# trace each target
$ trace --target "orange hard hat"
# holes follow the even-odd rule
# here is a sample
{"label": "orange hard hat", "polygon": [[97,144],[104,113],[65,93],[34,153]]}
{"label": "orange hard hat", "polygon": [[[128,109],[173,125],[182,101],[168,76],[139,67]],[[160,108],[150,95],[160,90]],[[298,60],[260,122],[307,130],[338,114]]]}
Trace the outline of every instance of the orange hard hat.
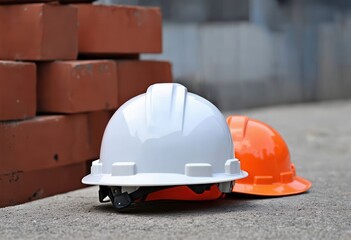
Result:
{"label": "orange hard hat", "polygon": [[244,116],[229,116],[227,120],[233,140],[235,148],[235,155],[241,162],[242,169],[248,172],[249,176],[243,179],[237,180],[233,188],[233,192],[265,196],[281,196],[301,193],[306,191],[311,187],[311,183],[307,180],[296,175],[294,164],[291,163],[289,151],[287,144],[278,132],[270,126],[260,121]]}

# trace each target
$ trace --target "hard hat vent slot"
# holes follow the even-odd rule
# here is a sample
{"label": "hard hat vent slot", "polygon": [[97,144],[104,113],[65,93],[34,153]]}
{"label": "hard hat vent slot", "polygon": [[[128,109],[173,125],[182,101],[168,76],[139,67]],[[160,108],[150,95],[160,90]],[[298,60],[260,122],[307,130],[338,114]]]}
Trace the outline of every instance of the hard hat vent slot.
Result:
{"label": "hard hat vent slot", "polygon": [[241,173],[240,164],[239,160],[237,159],[230,159],[226,161],[225,166],[225,173],[228,174],[239,174]]}
{"label": "hard hat vent slot", "polygon": [[111,171],[112,176],[124,176],[135,175],[136,165],[134,162],[116,162],[112,164],[112,173]]}
{"label": "hard hat vent slot", "polygon": [[254,179],[254,184],[273,184],[273,176],[255,176]]}
{"label": "hard hat vent slot", "polygon": [[293,173],[289,171],[290,172],[286,172],[280,173],[281,182],[284,183],[288,183],[293,181]]}
{"label": "hard hat vent slot", "polygon": [[203,163],[192,163],[190,164],[186,164],[185,167],[185,175],[191,177],[212,177],[212,166],[211,164]]}
{"label": "hard hat vent slot", "polygon": [[102,163],[98,160],[92,162],[91,171],[92,174],[101,174],[102,172]]}

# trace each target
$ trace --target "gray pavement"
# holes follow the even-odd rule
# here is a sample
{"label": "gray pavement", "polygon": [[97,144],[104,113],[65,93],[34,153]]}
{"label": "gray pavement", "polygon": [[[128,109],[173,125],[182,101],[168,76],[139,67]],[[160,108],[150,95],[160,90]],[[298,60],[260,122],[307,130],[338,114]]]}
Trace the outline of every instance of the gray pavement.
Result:
{"label": "gray pavement", "polygon": [[265,121],[277,129],[287,141],[298,174],[312,181],[313,185],[309,193],[281,198],[263,198],[259,199],[238,197],[209,202],[171,202],[145,203],[129,213],[116,213],[110,204],[102,204],[98,203],[96,186],[60,195],[17,206],[0,209],[0,239],[115,239],[262,239],[351,239],[351,101],[340,101],[273,107],[251,110],[240,113]]}

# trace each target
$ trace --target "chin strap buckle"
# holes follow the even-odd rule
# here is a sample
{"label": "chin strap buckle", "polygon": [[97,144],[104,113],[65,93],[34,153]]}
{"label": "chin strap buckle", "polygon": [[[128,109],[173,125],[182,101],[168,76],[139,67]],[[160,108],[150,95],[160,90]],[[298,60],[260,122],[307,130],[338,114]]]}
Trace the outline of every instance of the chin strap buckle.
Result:
{"label": "chin strap buckle", "polygon": [[125,192],[123,193],[118,195],[114,197],[113,204],[114,207],[118,210],[120,210],[128,207],[134,202],[133,200],[127,192]]}

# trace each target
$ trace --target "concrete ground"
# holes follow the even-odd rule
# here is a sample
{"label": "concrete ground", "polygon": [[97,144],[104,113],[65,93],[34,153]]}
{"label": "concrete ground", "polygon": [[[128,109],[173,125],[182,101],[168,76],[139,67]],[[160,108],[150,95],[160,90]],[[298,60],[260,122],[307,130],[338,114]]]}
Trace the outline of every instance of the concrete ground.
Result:
{"label": "concrete ground", "polygon": [[264,121],[275,127],[284,137],[289,145],[293,161],[297,169],[297,174],[311,180],[313,185],[308,193],[282,198],[256,198],[235,197],[209,202],[157,202],[144,204],[131,212],[122,214],[115,212],[110,204],[99,204],[97,196],[97,187],[92,187],[60,195],[17,206],[0,209],[0,239],[81,239],[85,238],[102,239],[244,239],[351,239],[351,101],[340,101],[275,107],[245,111],[241,113]]}

